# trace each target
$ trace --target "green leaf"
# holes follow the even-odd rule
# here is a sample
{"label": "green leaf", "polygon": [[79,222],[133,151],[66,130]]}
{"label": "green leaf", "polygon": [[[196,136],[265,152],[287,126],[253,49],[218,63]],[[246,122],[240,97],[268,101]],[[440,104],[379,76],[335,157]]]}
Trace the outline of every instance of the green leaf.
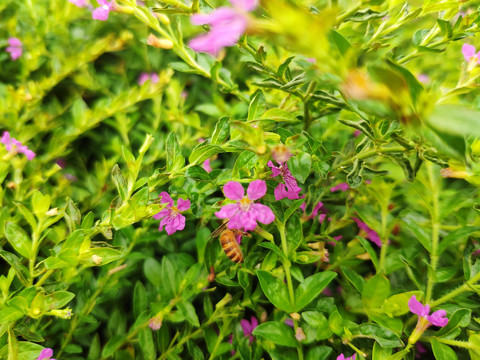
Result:
{"label": "green leaf", "polygon": [[254,153],[250,151],[242,151],[238,156],[234,165],[233,170],[233,176],[238,176],[240,170],[242,170],[249,171],[256,163],[258,159],[258,156]]}
{"label": "green leaf", "polygon": [[58,291],[47,295],[45,298],[45,306],[49,309],[58,309],[63,307],[69,303],[75,296],[75,294],[67,291]]}
{"label": "green leaf", "polygon": [[276,122],[287,122],[292,123],[301,121],[292,113],[278,108],[273,108],[268,110],[261,116],[262,121],[263,120],[272,120]]}
{"label": "green leaf", "polygon": [[256,273],[263,291],[266,296],[274,306],[287,312],[288,313],[295,312],[294,308],[290,302],[287,287],[285,283],[270,273],[264,270],[257,270]]}
{"label": "green leaf", "polygon": [[462,309],[464,308],[454,311],[453,315],[449,316],[449,320],[447,325],[438,331],[434,334],[439,337],[443,337],[444,335],[448,334],[453,330],[459,327],[466,327],[470,324],[472,311],[469,309]]}
{"label": "green leaf", "polygon": [[186,318],[188,322],[192,324],[193,326],[198,327],[200,326],[198,317],[195,311],[195,309],[193,305],[189,302],[185,300],[183,300],[177,304],[177,307],[182,315]]}
{"label": "green leaf", "polygon": [[32,208],[34,213],[37,217],[38,218],[43,218],[48,210],[50,206],[51,202],[51,198],[49,194],[44,196],[40,191],[35,191],[32,197]]}
{"label": "green leaf", "polygon": [[431,127],[442,132],[452,134],[463,136],[471,136],[480,137],[480,112],[457,105],[437,105],[431,116],[426,119]]}
{"label": "green leaf", "polygon": [[283,323],[271,321],[268,321],[257,326],[253,331],[253,336],[259,336],[271,341],[276,344],[289,347],[296,347],[298,343],[295,338],[292,328],[287,325]]}
{"label": "green leaf", "polygon": [[360,294],[362,293],[365,282],[366,283],[365,279],[356,272],[353,270],[345,266],[340,266],[340,268],[342,272],[347,279],[356,289]]}
{"label": "green leaf", "polygon": [[356,237],[360,242],[362,246],[367,252],[368,253],[373,264],[376,270],[377,272],[379,268],[379,264],[377,255],[370,242],[366,239],[360,236],[356,236]]}
{"label": "green leaf", "polygon": [[137,281],[135,285],[133,297],[133,314],[135,318],[139,317],[141,313],[147,310],[147,294],[144,286],[142,282],[138,281]]}
{"label": "green leaf", "polygon": [[282,258],[287,261],[289,261],[282,251],[281,251],[279,247],[273,243],[269,242],[261,242],[259,245],[265,248],[269,249],[273,251]]}
{"label": "green leaf", "polygon": [[363,337],[372,338],[376,340],[382,347],[400,347],[404,345],[400,338],[392,331],[382,326],[375,324],[365,323],[348,329],[352,332],[352,335],[359,335]]}
{"label": "green leaf", "polygon": [[385,276],[379,274],[374,276],[368,280],[363,289],[362,294],[362,301],[365,307],[370,309],[377,310],[381,307],[386,299],[390,293],[390,284],[388,280]]}
{"label": "green leaf", "polygon": [[153,341],[153,337],[151,329],[147,328],[141,328],[138,334],[139,343],[141,351],[143,354],[143,359],[148,360],[152,360],[156,359],[156,353],[155,346]]}
{"label": "green leaf", "polygon": [[4,250],[0,250],[0,255],[15,271],[17,276],[22,284],[28,288],[29,284],[30,275],[27,268],[23,265],[17,256],[11,253]]}
{"label": "green leaf", "polygon": [[284,222],[287,222],[290,217],[305,201],[305,199],[297,199],[287,208],[284,214]]}
{"label": "green leaf", "polygon": [[197,145],[193,150],[189,158],[189,163],[192,165],[197,165],[202,163],[209,158],[224,151],[222,147],[215,145],[209,145],[205,143],[204,143]]}
{"label": "green leaf", "polygon": [[27,207],[21,203],[17,201],[14,201],[14,204],[18,207],[22,214],[30,225],[32,229],[32,231],[36,229],[37,223],[34,216],[33,215]]}
{"label": "green leaf", "polygon": [[127,339],[126,340],[126,335],[122,335],[116,334],[111,337],[104,346],[102,352],[102,357],[109,357],[113,355],[119,348],[119,347],[123,345]]}
{"label": "green leaf", "polygon": [[443,238],[438,247],[438,255],[439,255],[451,245],[459,241],[475,232],[480,231],[480,227],[472,226],[466,226],[455,230]]}
{"label": "green leaf", "polygon": [[422,293],[419,291],[409,291],[411,292],[406,292],[394,295],[388,298],[383,304],[382,308],[385,313],[391,317],[400,316],[405,314],[409,311],[408,304],[409,299],[414,295],[420,297]]}
{"label": "green leaf", "polygon": [[16,224],[12,222],[7,222],[5,229],[5,235],[8,241],[13,248],[21,255],[30,260],[33,255],[32,252],[32,242],[28,235],[27,235],[23,229]]}
{"label": "green leaf", "polygon": [[227,140],[230,134],[229,118],[227,117],[221,117],[217,123],[216,122],[215,128],[211,137],[210,142],[213,145],[219,145],[223,143],[223,142]]}
{"label": "green leaf", "polygon": [[175,132],[171,132],[168,136],[166,142],[166,166],[167,172],[172,172],[179,169],[184,166],[185,160],[181,154],[178,142],[176,136]]}
{"label": "green leaf", "polygon": [[408,354],[410,350],[402,350],[384,359],[386,360],[400,360],[404,358]]}
{"label": "green leaf", "polygon": [[377,342],[375,342],[373,348],[372,356],[372,360],[383,360],[389,356],[391,355],[393,349],[390,347],[383,347]]}
{"label": "green leaf", "polygon": [[261,114],[265,112],[266,104],[265,98],[262,91],[261,90],[257,90],[254,94],[251,101],[249,105],[248,112],[247,121],[251,121],[254,120],[259,119]]}
{"label": "green leaf", "polygon": [[298,156],[292,156],[288,161],[288,167],[292,174],[297,180],[299,182],[303,184],[307,178],[310,172],[312,163],[311,155],[307,153],[303,152],[299,152]]}
{"label": "green leaf", "polygon": [[[81,214],[80,210],[79,210],[71,199],[67,197],[67,205],[65,211],[65,219],[69,228],[70,233],[71,232],[75,231],[80,224],[81,220]],[[112,172],[112,177],[113,175],[113,170]],[[114,181],[115,183],[115,178]]]}
{"label": "green leaf", "polygon": [[439,342],[437,339],[433,338],[431,342],[433,352],[436,360],[454,360],[458,359],[458,358],[454,350],[448,346]]}
{"label": "green leaf", "polygon": [[327,346],[320,345],[322,346],[317,346],[308,350],[305,360],[324,360],[328,359],[329,355],[332,353],[333,349]]}
{"label": "green leaf", "polygon": [[210,181],[211,179],[209,174],[203,167],[199,166],[193,166],[189,168],[188,168],[185,174],[185,176],[200,181]]}
{"label": "green leaf", "polygon": [[337,275],[335,272],[328,271],[325,271],[312,275],[305,279],[305,281],[301,283],[295,291],[295,298],[294,311],[299,312],[319,295],[324,289]]}
{"label": "green leaf", "polygon": [[[119,195],[123,202],[127,199],[128,194],[128,190],[127,186],[126,181],[117,163],[115,165],[112,170],[111,176],[119,194]],[[73,230],[75,229],[74,227]]]}
{"label": "green leaf", "polygon": [[418,223],[416,217],[412,213],[407,215],[401,218],[402,223],[406,226],[406,228],[410,230],[417,239],[424,247],[428,252],[431,252],[431,239],[429,235],[425,231]]}
{"label": "green leaf", "polygon": [[[330,330],[337,335],[340,336],[344,333],[344,320],[336,308],[335,309],[335,310],[331,312],[328,321],[328,325]],[[317,339],[319,335],[317,331]]]}

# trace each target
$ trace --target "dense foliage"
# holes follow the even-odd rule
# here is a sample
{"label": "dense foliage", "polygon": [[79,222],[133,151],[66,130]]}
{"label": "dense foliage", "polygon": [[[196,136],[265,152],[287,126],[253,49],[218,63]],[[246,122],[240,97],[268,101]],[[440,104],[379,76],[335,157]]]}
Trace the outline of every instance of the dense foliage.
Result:
{"label": "dense foliage", "polygon": [[55,0],[3,0],[0,4],[0,341],[0,358],[12,360],[49,359],[343,359],[480,359],[480,228],[478,190],[480,183],[480,100],[477,89],[480,71],[477,34],[480,21],[479,1],[350,0],[209,0]]}

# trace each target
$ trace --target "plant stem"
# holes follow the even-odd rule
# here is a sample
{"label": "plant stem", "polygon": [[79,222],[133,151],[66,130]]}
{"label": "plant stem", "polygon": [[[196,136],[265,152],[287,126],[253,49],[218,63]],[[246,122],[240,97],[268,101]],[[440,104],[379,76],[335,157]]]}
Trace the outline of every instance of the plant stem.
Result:
{"label": "plant stem", "polygon": [[384,268],[388,245],[388,237],[386,233],[388,209],[383,206],[381,206],[381,221],[382,219],[381,227],[382,225],[381,232],[381,240],[382,244],[380,254],[379,269],[379,273],[385,274],[385,270]]}
{"label": "plant stem", "polygon": [[[290,263],[284,260],[283,263],[285,273],[286,277],[289,294],[291,305],[293,306],[295,302],[293,287],[290,271]],[[277,223],[279,233],[280,233],[281,240],[282,250],[286,258],[288,259],[288,249],[286,237],[285,232],[285,224],[281,223]]]}
{"label": "plant stem", "polygon": [[432,233],[432,244],[431,255],[431,262],[428,273],[429,273],[427,283],[426,297],[425,302],[429,303],[431,299],[434,285],[436,280],[436,270],[438,263],[438,257],[437,253],[439,238],[438,210],[438,184],[435,183],[435,179],[433,173],[432,165],[428,163],[427,167],[431,193],[432,197],[431,217]]}
{"label": "plant stem", "polygon": [[458,295],[464,292],[473,290],[471,288],[476,282],[480,281],[480,273],[477,273],[477,274],[461,286],[440,298],[430,303],[430,306],[433,308],[444,303]]}
{"label": "plant stem", "polygon": [[425,336],[427,337],[422,337],[422,339],[432,342],[434,340],[436,340],[441,343],[458,347],[465,348],[470,349],[468,348],[473,348],[473,345],[471,343],[464,341],[454,340],[437,337],[433,337]]}
{"label": "plant stem", "polygon": [[367,158],[376,155],[380,155],[384,153],[388,153],[403,152],[406,150],[403,146],[394,146],[392,147],[382,147],[367,151],[360,153],[353,157],[349,158],[349,159],[342,162],[333,169],[337,170],[342,168],[352,163],[356,160],[358,159],[359,160]]}

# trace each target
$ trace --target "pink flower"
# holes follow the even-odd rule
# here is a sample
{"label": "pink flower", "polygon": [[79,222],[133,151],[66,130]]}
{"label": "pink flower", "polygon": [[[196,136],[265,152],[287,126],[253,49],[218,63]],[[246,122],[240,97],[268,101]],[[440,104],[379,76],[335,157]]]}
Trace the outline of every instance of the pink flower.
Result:
{"label": "pink flower", "polygon": [[331,192],[335,192],[339,190],[343,192],[344,192],[350,189],[348,184],[346,183],[341,183],[335,186],[330,189]]}
{"label": "pink flower", "polygon": [[96,20],[105,21],[107,20],[109,16],[109,12],[112,11],[114,5],[114,1],[109,2],[106,0],[97,0],[97,2],[100,6],[96,8],[92,11],[92,18]]}
{"label": "pink flower", "polygon": [[480,63],[480,50],[477,54],[475,47],[472,45],[467,44],[463,44],[462,49],[461,51],[465,59],[465,61],[469,62],[473,59],[472,63],[473,62]]}
{"label": "pink flower", "polygon": [[9,45],[6,49],[6,52],[10,53],[11,59],[15,61],[16,60],[22,55],[23,47],[22,43],[19,38],[14,37],[10,37],[8,40]]}
{"label": "pink flower", "polygon": [[382,243],[380,238],[377,232],[372,229],[365,223],[359,219],[355,217],[351,218],[356,222],[358,227],[366,233],[364,238],[368,239],[373,242],[378,246],[381,247]]}
{"label": "pink flower", "polygon": [[258,0],[229,0],[234,7],[221,7],[209,14],[196,14],[192,16],[191,21],[194,25],[210,25],[210,32],[205,35],[201,35],[189,41],[189,45],[192,49],[198,52],[207,52],[215,57],[222,48],[234,46],[245,31],[247,27],[248,19],[246,13],[255,9],[258,5]]}
{"label": "pink flower", "polygon": [[284,320],[284,323],[289,326],[293,328],[294,326],[294,324],[293,319],[288,318]]}
{"label": "pink flower", "polygon": [[35,158],[36,154],[25,145],[21,145],[23,144],[14,138],[10,136],[9,131],[4,131],[4,132],[0,140],[0,143],[4,144],[7,151],[12,152],[18,153],[22,153],[26,156],[28,160],[33,160],[31,159]]}
{"label": "pink flower", "polygon": [[430,309],[429,305],[423,305],[417,300],[415,294],[408,300],[408,306],[411,312],[419,316],[419,324],[422,318],[428,321],[426,325],[423,329],[424,330],[432,324],[439,327],[445,327],[448,323],[448,318],[446,318],[446,310],[438,310],[433,313],[429,316]]}
{"label": "pink flower", "polygon": [[53,350],[49,348],[44,348],[46,349],[43,349],[36,360],[56,360],[51,358],[53,355]]}
{"label": "pink flower", "polygon": [[290,172],[286,163],[279,163],[278,167],[275,166],[271,160],[266,164],[272,169],[272,178],[281,175],[285,183],[279,183],[274,191],[275,198],[277,201],[282,199],[286,197],[291,200],[295,199],[299,199],[299,193],[302,189],[298,186],[296,180]]}
{"label": "pink flower", "polygon": [[428,84],[430,81],[430,77],[427,75],[422,73],[418,75],[417,78],[420,82],[424,84]]}
{"label": "pink flower", "polygon": [[271,155],[274,160],[278,163],[284,163],[288,161],[292,155],[292,154],[288,148],[284,145],[280,144],[275,146],[271,149]]}
{"label": "pink flower", "polygon": [[149,324],[148,326],[154,331],[158,330],[161,328],[162,324],[162,317],[160,316],[155,316],[149,319]]}
{"label": "pink flower", "polygon": [[88,4],[87,0],[67,0],[71,3],[77,6],[78,7],[86,7]]}
{"label": "pink flower", "polygon": [[178,199],[178,206],[174,206],[174,201],[167,192],[161,192],[159,196],[161,199],[161,203],[167,204],[167,207],[159,212],[152,217],[157,220],[162,219],[159,226],[159,231],[163,231],[163,226],[165,226],[165,229],[168,235],[175,233],[176,231],[183,230],[185,226],[185,217],[179,213],[182,211],[187,211],[190,207],[190,201],[188,200]]}
{"label": "pink flower", "polygon": [[356,354],[352,355],[351,357],[345,358],[344,354],[343,353],[341,354],[337,357],[337,360],[355,360],[356,358]]}
{"label": "pink flower", "polygon": [[140,86],[144,84],[146,82],[150,80],[151,82],[155,84],[159,82],[159,77],[157,73],[152,73],[142,72],[139,77],[137,81],[137,82]]}
{"label": "pink flower", "polygon": [[258,200],[266,194],[267,188],[265,181],[261,180],[255,180],[248,185],[247,196],[245,196],[243,187],[240,183],[233,181],[226,183],[223,189],[225,196],[229,199],[236,200],[236,203],[223,206],[220,211],[215,213],[218,218],[225,219],[229,218],[228,229],[244,229],[244,231],[251,231],[255,229],[257,225],[257,221],[264,224],[269,224],[274,221],[275,216],[269,207],[258,203],[254,203],[254,200]]}
{"label": "pink flower", "polygon": [[[228,342],[231,344],[233,344],[233,334],[231,334],[230,333]],[[231,355],[233,355],[237,352],[236,351],[232,349],[231,351]]]}
{"label": "pink flower", "polygon": [[360,136],[362,133],[360,130],[355,130],[353,136],[356,137]]}
{"label": "pink flower", "polygon": [[202,168],[209,173],[212,171],[212,168],[210,164],[210,159],[206,159],[202,165]]}
{"label": "pink flower", "polygon": [[252,334],[253,330],[258,326],[258,320],[254,317],[252,315],[250,322],[246,319],[242,319],[240,322],[241,325],[243,330],[244,336],[249,338],[250,345],[254,338]]}

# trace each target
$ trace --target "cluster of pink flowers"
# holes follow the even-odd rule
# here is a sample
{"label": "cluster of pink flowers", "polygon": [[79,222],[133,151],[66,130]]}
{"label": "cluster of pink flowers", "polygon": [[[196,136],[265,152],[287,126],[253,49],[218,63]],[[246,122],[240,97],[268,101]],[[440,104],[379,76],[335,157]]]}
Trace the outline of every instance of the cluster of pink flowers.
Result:
{"label": "cluster of pink flowers", "polygon": [[272,177],[282,176],[284,183],[279,183],[274,191],[275,198],[277,201],[282,199],[286,197],[287,198],[292,200],[300,198],[299,194],[302,189],[298,185],[296,180],[293,176],[288,168],[287,163],[279,163],[279,166],[275,166],[272,161],[269,161],[267,165],[271,168],[272,172]]}
{"label": "cluster of pink flowers", "polygon": [[53,350],[49,348],[46,348],[42,350],[39,355],[35,360],[56,360],[51,358],[53,355]]}
{"label": "cluster of pink flowers", "polygon": [[19,38],[13,37],[9,37],[8,42],[9,46],[6,49],[6,53],[7,51],[10,55],[12,60],[17,60],[22,55],[23,47],[22,43]]}
{"label": "cluster of pink flowers", "polygon": [[139,77],[137,81],[137,82],[140,86],[144,84],[145,82],[150,81],[155,84],[159,82],[159,77],[157,73],[151,72],[153,73],[142,72]]}
{"label": "cluster of pink flowers", "polygon": [[185,226],[185,217],[180,212],[188,210],[190,207],[190,200],[184,200],[180,198],[177,202],[177,206],[174,205],[174,202],[170,195],[166,192],[162,192],[159,196],[162,204],[166,204],[166,208],[162,210],[158,213],[152,216],[154,219],[158,220],[162,219],[159,226],[159,231],[162,231],[164,226],[166,231],[169,236],[177,231],[183,230]]}
{"label": "cluster of pink flowers", "polygon": [[2,136],[0,142],[5,145],[6,150],[10,152],[21,153],[25,154],[28,160],[33,160],[31,159],[35,158],[36,154],[25,145],[22,145],[22,143],[14,138],[10,136],[9,132],[8,131],[4,131]]}
{"label": "cluster of pink flowers", "polygon": [[258,0],[229,0],[234,7],[221,7],[208,14],[196,14],[192,16],[191,20],[194,25],[210,25],[210,30],[209,34],[201,35],[189,41],[189,46],[194,50],[200,52],[206,52],[216,56],[222,48],[234,46],[238,41],[240,37],[247,29],[248,21],[247,13],[257,8],[258,4]]}
{"label": "cluster of pink flowers", "polygon": [[[101,0],[97,0],[97,2],[99,6],[93,9],[90,5],[90,8],[94,10],[92,10],[92,18],[96,20],[105,21],[108,19],[110,11],[113,11],[114,7],[114,1]],[[77,6],[78,7],[88,7],[89,5],[88,0],[67,0],[71,3]]]}

